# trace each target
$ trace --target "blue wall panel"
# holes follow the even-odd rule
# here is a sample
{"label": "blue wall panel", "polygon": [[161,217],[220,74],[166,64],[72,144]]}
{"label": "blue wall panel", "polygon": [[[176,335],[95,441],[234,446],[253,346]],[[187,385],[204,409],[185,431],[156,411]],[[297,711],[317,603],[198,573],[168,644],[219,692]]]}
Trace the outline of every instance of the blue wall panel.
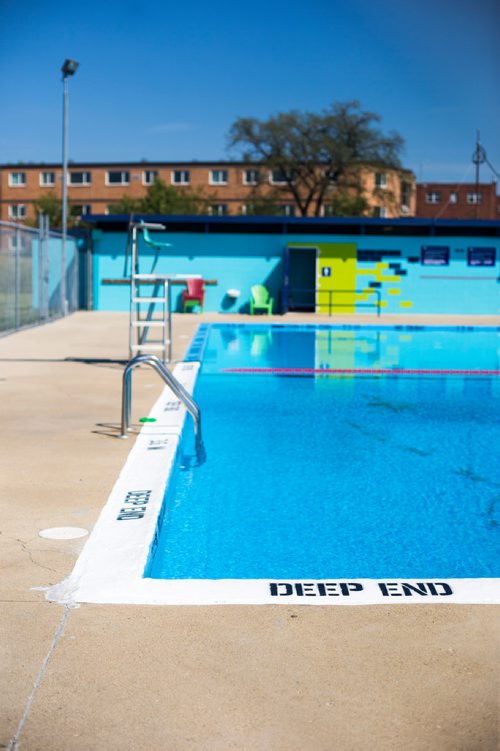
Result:
{"label": "blue wall panel", "polygon": [[[288,243],[310,246],[316,243],[355,243],[358,249],[357,274],[357,289],[365,289],[375,284],[379,285],[382,313],[449,314],[497,314],[499,310],[500,242],[499,237],[431,237],[427,235],[406,237],[374,235],[273,234],[197,232],[160,232],[154,234],[160,242],[171,242],[172,248],[157,255],[140,240],[140,269],[141,273],[180,274],[201,274],[203,278],[217,280],[217,285],[206,287],[205,311],[247,312],[251,285],[265,284],[275,299],[275,312],[279,312],[279,302],[283,279],[283,252]],[[126,262],[127,232],[93,231],[94,308],[101,310],[127,310],[129,306],[129,287],[103,284],[103,279],[116,279],[128,277],[130,273],[130,256]],[[496,263],[494,267],[467,265],[467,250],[471,247],[496,249]],[[449,247],[449,265],[422,265],[421,249],[426,246]],[[363,260],[359,251],[380,252],[376,261]],[[173,308],[179,310],[182,286],[173,292]],[[228,289],[239,289],[241,294],[233,301],[227,294]],[[384,251],[399,251],[397,256],[384,255]],[[370,312],[369,308],[359,305],[359,313]]]}

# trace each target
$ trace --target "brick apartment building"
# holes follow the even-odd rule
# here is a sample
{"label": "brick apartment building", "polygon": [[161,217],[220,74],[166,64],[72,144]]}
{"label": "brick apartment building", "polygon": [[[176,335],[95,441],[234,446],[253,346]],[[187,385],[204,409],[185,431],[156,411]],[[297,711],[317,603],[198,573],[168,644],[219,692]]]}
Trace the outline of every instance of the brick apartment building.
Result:
{"label": "brick apartment building", "polygon": [[[260,196],[267,197],[276,194],[280,209],[284,215],[293,215],[297,213],[292,197],[283,190],[284,182],[279,172],[260,165],[229,161],[213,162],[182,162],[71,163],[68,168],[68,200],[70,212],[77,215],[110,213],[110,205],[127,195],[132,198],[142,198],[157,178],[181,190],[186,188],[203,192],[208,201],[208,213],[215,215],[239,215],[248,213],[257,188]],[[62,191],[62,169],[60,164],[6,164],[0,165],[0,221],[36,221],[36,212],[33,203],[44,194],[52,192],[60,198]],[[361,170],[360,176],[371,215],[390,218],[415,215],[416,201],[415,177],[411,171],[391,169],[378,170],[366,167]],[[327,205],[323,214],[328,215]]]}
{"label": "brick apartment building", "polygon": [[497,185],[495,181],[490,183],[468,183],[459,185],[452,183],[417,183],[416,216],[424,218],[437,219],[496,220],[500,219],[500,198],[497,194]]}

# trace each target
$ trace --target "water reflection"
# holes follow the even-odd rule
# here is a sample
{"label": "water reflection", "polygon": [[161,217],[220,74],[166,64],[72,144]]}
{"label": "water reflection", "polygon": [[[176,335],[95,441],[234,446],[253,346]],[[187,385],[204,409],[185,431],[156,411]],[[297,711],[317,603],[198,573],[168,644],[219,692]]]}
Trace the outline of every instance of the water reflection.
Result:
{"label": "water reflection", "polygon": [[210,327],[203,365],[204,372],[217,372],[240,368],[300,368],[318,370],[349,370],[411,369],[434,370],[444,369],[461,370],[498,370],[500,366],[497,348],[499,336],[495,330],[463,331],[448,329],[422,329],[414,330],[365,328],[361,329],[344,329],[324,326],[246,325],[215,324]]}

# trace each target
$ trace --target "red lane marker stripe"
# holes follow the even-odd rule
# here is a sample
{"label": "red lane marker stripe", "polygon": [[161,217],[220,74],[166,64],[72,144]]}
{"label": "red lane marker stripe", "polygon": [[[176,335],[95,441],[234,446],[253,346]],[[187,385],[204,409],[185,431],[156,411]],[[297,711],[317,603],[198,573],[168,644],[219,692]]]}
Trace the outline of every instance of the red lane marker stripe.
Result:
{"label": "red lane marker stripe", "polygon": [[303,374],[375,374],[392,375],[397,374],[436,375],[481,375],[496,376],[500,375],[500,370],[494,369],[452,369],[388,368],[375,369],[363,368],[224,368],[221,372],[248,374],[266,374],[287,375],[294,374],[298,375]]}

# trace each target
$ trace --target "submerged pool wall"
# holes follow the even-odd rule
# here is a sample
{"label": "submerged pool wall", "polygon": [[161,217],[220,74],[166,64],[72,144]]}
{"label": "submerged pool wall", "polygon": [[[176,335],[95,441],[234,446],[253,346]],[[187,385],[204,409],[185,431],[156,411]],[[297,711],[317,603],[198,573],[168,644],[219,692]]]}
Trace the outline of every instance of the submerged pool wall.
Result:
{"label": "submerged pool wall", "polygon": [[[416,219],[386,220],[328,220],[228,217],[154,217],[146,220],[165,223],[166,230],[155,233],[155,239],[172,244],[171,250],[156,253],[140,240],[140,273],[197,274],[214,282],[206,287],[204,311],[226,313],[248,313],[251,285],[265,284],[274,300],[274,313],[293,308],[293,298],[284,281],[286,275],[289,279],[290,247],[305,254],[312,248],[317,249],[316,286],[323,294],[317,298],[319,312],[327,313],[328,290],[334,290],[332,313],[377,313],[374,303],[378,298],[381,313],[496,315],[499,311],[500,244],[500,222],[429,221]],[[120,282],[130,276],[130,256],[127,252],[127,217],[96,216],[88,218],[92,229],[92,309],[125,312],[129,307],[130,287]],[[173,309],[179,311],[182,286],[173,287]],[[239,290],[237,298],[227,293],[233,290]]]}

